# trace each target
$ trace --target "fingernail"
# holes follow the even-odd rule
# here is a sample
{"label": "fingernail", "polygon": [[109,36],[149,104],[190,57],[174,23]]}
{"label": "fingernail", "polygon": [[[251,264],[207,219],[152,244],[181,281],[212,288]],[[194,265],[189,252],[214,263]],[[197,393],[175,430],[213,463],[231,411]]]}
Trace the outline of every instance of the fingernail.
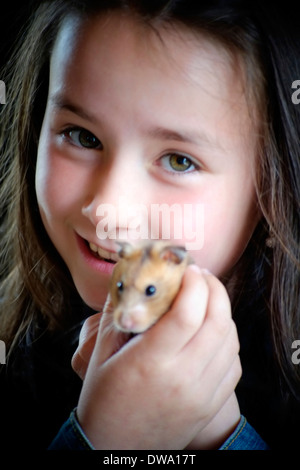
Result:
{"label": "fingernail", "polygon": [[196,273],[199,274],[201,273],[201,269],[195,264],[191,264],[190,266],[189,264],[189,269],[190,269]]}
{"label": "fingernail", "polygon": [[204,268],[202,268],[201,271],[202,274],[207,275],[211,275],[212,274],[208,269]]}
{"label": "fingernail", "polygon": [[207,275],[212,275],[211,271],[210,271],[206,268],[201,268],[197,265],[195,264],[191,264],[190,266],[189,264],[189,269],[190,269],[196,273],[198,274]]}

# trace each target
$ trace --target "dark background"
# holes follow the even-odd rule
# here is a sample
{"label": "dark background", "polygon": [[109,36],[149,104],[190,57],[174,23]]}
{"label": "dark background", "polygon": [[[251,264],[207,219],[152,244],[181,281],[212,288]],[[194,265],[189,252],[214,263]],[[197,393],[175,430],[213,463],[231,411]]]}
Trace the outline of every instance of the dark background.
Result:
{"label": "dark background", "polygon": [[[31,13],[42,0],[29,0],[25,1],[17,0],[0,0],[0,69],[9,58],[13,45],[17,36],[25,25]],[[278,0],[275,3],[270,0],[252,0],[252,5],[255,11],[255,3],[262,7],[264,16],[266,21],[272,21],[285,23],[288,33],[292,31],[300,35],[300,5],[299,1],[285,0]],[[243,1],[247,4],[247,0],[238,0],[237,3],[243,4]],[[223,1],[226,5],[226,0]],[[300,50],[299,55],[300,58]]]}
{"label": "dark background", "polygon": [[19,34],[20,29],[24,26],[26,22],[32,7],[32,1],[17,2],[13,0],[7,1],[4,2],[0,0],[0,66],[1,68],[9,58],[13,44],[17,35]]}

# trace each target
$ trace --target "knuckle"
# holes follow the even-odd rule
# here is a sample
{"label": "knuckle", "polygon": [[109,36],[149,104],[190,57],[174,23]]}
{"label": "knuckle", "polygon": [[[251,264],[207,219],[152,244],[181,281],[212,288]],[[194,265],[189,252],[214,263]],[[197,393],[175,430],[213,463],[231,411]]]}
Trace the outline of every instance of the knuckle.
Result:
{"label": "knuckle", "polygon": [[189,308],[191,309],[185,309],[179,319],[179,324],[180,328],[185,330],[186,331],[192,331],[190,332],[197,330],[199,326],[199,322],[200,314],[195,309]]}
{"label": "knuckle", "polygon": [[180,302],[176,306],[176,312],[177,320],[179,327],[187,331],[196,331],[201,325],[206,312],[209,292],[207,284],[200,278],[192,285],[189,288],[185,293],[185,295],[181,297]]}
{"label": "knuckle", "polygon": [[242,374],[242,369],[241,362],[239,358],[240,357],[237,357],[234,362],[233,365],[233,379],[235,383],[236,384],[237,384],[241,378]]}
{"label": "knuckle", "polygon": [[225,315],[222,309],[220,308],[219,308],[217,313],[214,318],[214,331],[216,336],[222,338],[227,337],[232,328],[232,323],[233,325],[232,319]]}

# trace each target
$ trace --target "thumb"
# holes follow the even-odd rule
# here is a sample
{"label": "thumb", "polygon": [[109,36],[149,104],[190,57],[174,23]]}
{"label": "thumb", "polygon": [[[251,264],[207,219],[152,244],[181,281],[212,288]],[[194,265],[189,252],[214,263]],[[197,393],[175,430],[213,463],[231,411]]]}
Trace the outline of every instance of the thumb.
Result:
{"label": "thumb", "polygon": [[115,327],[113,320],[113,308],[111,300],[110,294],[108,294],[104,307],[102,316],[100,321],[98,334],[96,348],[97,346],[97,360],[98,364],[102,364],[114,354],[119,351],[124,344],[131,338],[131,334],[122,332]]}

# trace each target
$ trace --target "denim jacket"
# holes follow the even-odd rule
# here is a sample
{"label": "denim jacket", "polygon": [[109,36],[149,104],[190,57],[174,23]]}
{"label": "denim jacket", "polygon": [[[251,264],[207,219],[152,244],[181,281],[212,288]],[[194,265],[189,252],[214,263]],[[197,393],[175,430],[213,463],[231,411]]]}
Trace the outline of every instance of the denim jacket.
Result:
{"label": "denim jacket", "polygon": [[[73,410],[68,420],[64,424],[55,438],[49,447],[49,450],[94,450],[94,448],[85,435],[76,417],[76,410]],[[220,448],[219,450],[268,450],[268,447],[248,422],[244,416],[241,416],[240,422],[233,433],[231,435]]]}

